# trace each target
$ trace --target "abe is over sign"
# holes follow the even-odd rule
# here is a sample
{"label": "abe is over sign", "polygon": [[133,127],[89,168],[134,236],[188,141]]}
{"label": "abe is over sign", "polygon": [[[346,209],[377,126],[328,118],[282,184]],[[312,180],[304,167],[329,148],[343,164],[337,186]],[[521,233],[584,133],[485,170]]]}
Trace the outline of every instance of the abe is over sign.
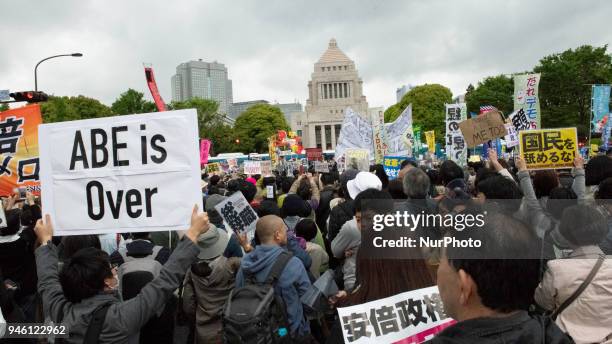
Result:
{"label": "abe is over sign", "polygon": [[202,199],[200,187],[200,164],[199,160],[197,115],[195,110],[180,110],[167,112],[113,117],[40,125],[39,130],[40,154],[40,171],[43,211],[50,214],[58,235],[97,234],[121,232],[154,231],[184,229],[188,228],[192,207],[197,203],[202,210]]}

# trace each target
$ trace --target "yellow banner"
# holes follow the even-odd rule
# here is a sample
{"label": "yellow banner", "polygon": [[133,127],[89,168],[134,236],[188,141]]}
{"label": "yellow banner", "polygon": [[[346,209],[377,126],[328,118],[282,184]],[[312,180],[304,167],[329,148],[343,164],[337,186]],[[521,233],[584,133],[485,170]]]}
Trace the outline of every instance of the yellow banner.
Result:
{"label": "yellow banner", "polygon": [[534,170],[539,169],[572,168],[573,164],[573,160],[577,153],[577,133],[576,128],[559,128],[555,129],[525,130],[519,132],[519,137],[520,155],[525,161],[528,169]]}
{"label": "yellow banner", "polygon": [[428,147],[428,151],[431,153],[435,153],[435,133],[432,129],[432,131],[427,131],[425,132],[426,140]]}
{"label": "yellow banner", "polygon": [[216,163],[210,163],[206,165],[206,170],[208,174],[213,174],[217,173],[221,171],[220,164],[215,162]]}

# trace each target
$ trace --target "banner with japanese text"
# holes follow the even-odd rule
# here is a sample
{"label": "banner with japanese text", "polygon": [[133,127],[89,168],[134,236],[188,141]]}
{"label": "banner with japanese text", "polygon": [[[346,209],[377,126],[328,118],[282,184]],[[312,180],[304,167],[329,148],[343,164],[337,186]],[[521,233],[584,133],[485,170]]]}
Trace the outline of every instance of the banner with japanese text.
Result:
{"label": "banner with japanese text", "polygon": [[202,210],[201,176],[198,147],[198,127],[196,109],[182,110],[101,118],[45,124],[39,125],[41,197],[44,213],[50,214],[57,235],[101,234],[123,232],[142,232],[189,229],[191,213],[195,204]]}
{"label": "banner with japanese text", "polygon": [[345,158],[345,151],[348,149],[365,149],[369,151],[369,157],[374,157],[374,149],[371,123],[367,120],[363,119],[360,115],[347,107],[335,150],[334,159],[342,165],[344,165],[341,160]]}
{"label": "banner with japanese text", "polygon": [[607,124],[608,116],[610,112],[610,101],[611,85],[592,85],[592,118],[591,129],[593,133],[602,133]]}
{"label": "banner with japanese text", "polygon": [[540,103],[538,95],[538,90],[540,78],[539,72],[534,74],[524,74],[514,75],[514,111],[518,111],[519,109],[523,109],[527,118],[531,125],[530,129],[537,129],[541,128],[541,118]]}
{"label": "banner with japanese text", "polygon": [[381,344],[394,343],[411,344],[422,343],[433,338],[435,334],[452,325],[456,322],[446,314],[437,286],[430,287],[406,292],[389,297],[353,306],[340,308],[337,309],[343,336],[345,343],[365,344],[370,343]]}
{"label": "banner with japanese text", "polygon": [[15,193],[17,188],[26,188],[26,190],[38,195],[40,194],[38,127],[42,122],[40,108],[39,104],[35,104],[0,112],[0,196],[8,196]]}
{"label": "banner with japanese text", "polygon": [[258,219],[257,213],[253,209],[247,201],[241,192],[236,192],[231,195],[215,206],[215,210],[220,214],[223,219],[225,226],[233,231],[237,234],[247,233],[248,240],[251,240],[254,236],[256,223]]}
{"label": "banner with japanese text", "polygon": [[377,165],[378,164],[382,163],[386,150],[387,143],[386,142],[384,115],[383,111],[375,111],[372,115],[373,140],[374,144],[374,159]]}
{"label": "banner with japanese text", "polygon": [[211,141],[207,139],[201,139],[200,142],[200,164],[203,165],[207,164],[211,145]]}
{"label": "banner with japanese text", "polygon": [[459,103],[455,104],[446,104],[446,136],[445,140],[446,148],[446,154],[447,158],[456,162],[461,166],[465,166],[467,163],[467,146],[464,138],[459,126],[459,123],[467,119],[467,108],[466,103]]}
{"label": "banner with japanese text", "polygon": [[412,157],[412,148],[414,144],[414,139],[412,115],[412,106],[410,103],[395,121],[386,125],[386,138],[387,144],[386,155],[401,156]]}
{"label": "banner with japanese text", "polygon": [[398,156],[385,156],[383,165],[385,172],[389,178],[389,180],[391,180],[396,179],[400,170],[401,162],[406,159],[406,157]]}
{"label": "banner with japanese text", "polygon": [[244,161],[244,173],[248,175],[253,175],[260,174],[262,173],[261,166],[261,161],[257,161],[247,160],[248,161]]}
{"label": "banner with japanese text", "polygon": [[559,128],[555,129],[527,130],[519,132],[519,139],[520,155],[525,161],[528,169],[533,170],[542,169],[571,168],[578,149],[577,134],[576,128]]}
{"label": "banner with japanese text", "polygon": [[213,163],[210,163],[206,165],[206,172],[209,174],[215,174],[220,172],[221,171],[221,167],[219,163],[217,162]]}
{"label": "banner with japanese text", "polygon": [[434,153],[435,151],[435,133],[432,129],[432,131],[425,131],[426,141],[426,142],[428,146],[428,150],[430,153]]}
{"label": "banner with japanese text", "polygon": [[353,168],[362,171],[369,171],[370,151],[366,149],[349,149],[345,151],[345,169]]}

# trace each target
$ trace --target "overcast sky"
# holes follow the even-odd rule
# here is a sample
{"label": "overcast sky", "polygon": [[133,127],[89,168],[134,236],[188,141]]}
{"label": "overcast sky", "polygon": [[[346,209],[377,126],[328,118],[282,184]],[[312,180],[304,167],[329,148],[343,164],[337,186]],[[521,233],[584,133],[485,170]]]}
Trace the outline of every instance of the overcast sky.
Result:
{"label": "overcast sky", "polygon": [[233,84],[234,102],[261,99],[282,102],[297,100],[304,104],[307,97],[307,84],[315,63],[327,47],[330,38],[336,38],[338,45],[355,63],[364,83],[364,91],[370,106],[389,106],[395,103],[395,89],[403,84],[440,83],[450,88],[454,95],[462,93],[470,82],[475,84],[485,76],[530,70],[541,57],[585,44],[600,46],[612,42],[612,31],[609,22],[612,11],[612,1],[549,0],[459,1],[416,0],[342,1],[235,0],[229,1],[85,1],[24,1],[3,4],[0,14],[0,31],[4,39],[0,53],[0,89],[25,90],[34,88],[33,67],[39,59],[59,53],[83,52],[83,58],[63,58],[44,62],[39,68],[39,89],[55,95],[83,95],[99,99],[109,105],[122,92],[131,87],[142,92],[150,99],[142,66],[143,61],[153,64],[161,94],[166,102],[171,102],[170,79],[179,63],[194,59],[223,62],[228,68]]}

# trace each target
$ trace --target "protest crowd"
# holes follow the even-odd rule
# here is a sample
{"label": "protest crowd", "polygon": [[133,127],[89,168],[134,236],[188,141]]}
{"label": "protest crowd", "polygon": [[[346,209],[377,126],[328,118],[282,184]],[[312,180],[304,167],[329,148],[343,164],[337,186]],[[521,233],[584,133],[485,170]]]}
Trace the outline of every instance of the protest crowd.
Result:
{"label": "protest crowd", "polygon": [[[382,333],[442,317],[455,321],[433,337],[431,343],[612,343],[612,262],[604,257],[612,253],[612,156],[595,155],[585,164],[583,157],[575,157],[573,170],[527,170],[523,158],[500,159],[492,149],[488,160],[461,166],[450,160],[424,167],[413,160],[402,160],[398,177],[390,181],[381,165],[371,165],[368,172],[348,166],[341,173],[334,167],[321,174],[312,169],[274,171],[269,176],[219,172],[202,174],[203,209],[194,208],[185,232],[143,232],[55,237],[51,219],[43,217],[39,200],[29,192],[23,200],[17,195],[3,199],[7,224],[0,236],[0,306],[7,323],[67,323],[70,338],[48,338],[51,343],[173,343],[180,337],[183,343],[343,343],[343,328],[349,342],[374,335],[367,325]],[[415,211],[415,204],[432,213],[469,213],[485,207],[489,213],[485,229],[475,234],[487,244],[466,259],[453,248],[425,250],[416,248],[409,259],[380,259],[368,257],[362,249],[372,216],[402,205],[406,211]],[[376,310],[363,319],[337,316],[336,308],[353,306],[432,286],[439,287],[438,307],[407,305],[403,314]],[[227,225],[233,221],[214,208],[234,195],[241,195],[257,215],[253,239]],[[547,251],[545,259],[490,259],[493,250],[504,247],[518,252]],[[311,294],[316,281],[323,278],[338,287],[332,295]],[[3,343],[36,342],[32,339],[2,339]],[[448,229],[440,231],[440,236],[465,234]],[[252,222],[241,213],[237,221]]]}

